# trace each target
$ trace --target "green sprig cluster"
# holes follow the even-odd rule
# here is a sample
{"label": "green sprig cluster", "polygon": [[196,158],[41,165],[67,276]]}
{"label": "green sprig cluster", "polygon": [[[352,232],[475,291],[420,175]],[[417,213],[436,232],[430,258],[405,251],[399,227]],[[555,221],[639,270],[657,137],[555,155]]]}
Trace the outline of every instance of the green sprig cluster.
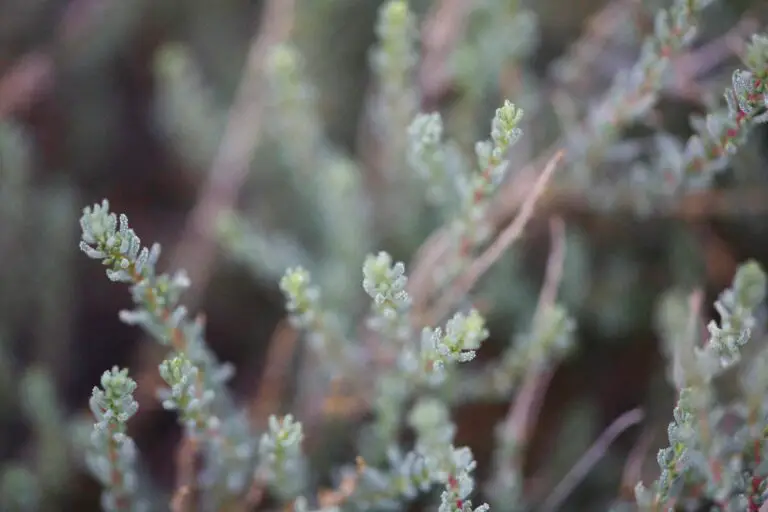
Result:
{"label": "green sprig cluster", "polygon": [[[698,487],[704,490],[704,497],[714,500],[731,510],[744,510],[747,503],[754,503],[755,499],[763,500],[764,489],[754,488],[748,482],[754,477],[762,481],[764,477],[762,468],[758,471],[759,462],[763,457],[764,432],[750,428],[749,411],[743,407],[716,403],[712,380],[739,361],[742,347],[749,341],[758,308],[765,298],[767,279],[763,270],[755,262],[748,262],[739,268],[731,286],[721,294],[715,305],[721,317],[720,326],[713,321],[708,325],[709,339],[702,348],[694,342],[692,352],[677,355],[677,364],[688,371],[679,379],[683,383],[668,431],[670,446],[660,450],[657,458],[661,471],[659,478],[650,489],[639,483],[636,489],[637,502],[643,511],[667,510],[667,504]],[[726,414],[732,415],[732,421],[737,425],[742,422],[743,429],[737,442],[723,438],[718,426]],[[760,447],[757,453],[745,456],[754,445]]]}
{"label": "green sprig cluster", "polygon": [[132,512],[149,509],[137,497],[138,478],[136,472],[136,457],[137,451],[133,441],[127,434],[127,421],[138,411],[138,405],[133,396],[137,384],[128,375],[127,370],[120,370],[116,367],[101,376],[101,388],[94,387],[89,403],[91,411],[96,420],[91,436],[91,448],[86,460],[93,476],[97,478],[104,487],[101,500],[101,506],[105,511],[118,512]]}

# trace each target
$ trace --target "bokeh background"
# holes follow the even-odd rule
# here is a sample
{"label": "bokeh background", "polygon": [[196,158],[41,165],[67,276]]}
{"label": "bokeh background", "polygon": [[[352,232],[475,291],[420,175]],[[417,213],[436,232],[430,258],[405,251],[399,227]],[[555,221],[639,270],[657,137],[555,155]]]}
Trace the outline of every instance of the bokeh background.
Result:
{"label": "bokeh background", "polygon": [[[128,366],[142,389],[157,385],[158,349],[139,332],[119,322],[117,311],[131,306],[126,288],[105,279],[102,268],[77,250],[81,207],[108,197],[114,211],[126,213],[143,242],[159,241],[166,250],[160,266],[192,266],[191,308],[206,312],[208,341],[221,359],[235,363],[234,393],[246,404],[277,379],[282,382],[275,405],[289,407],[295,364],[263,378],[270,344],[280,336],[284,311],[274,268],[258,262],[264,246],[240,233],[199,230],[220,213],[239,211],[240,219],[311,245],[320,237],[301,197],[323,191],[294,192],[281,177],[286,167],[261,126],[275,121],[266,112],[240,124],[257,143],[235,195],[222,192],[212,206],[199,204],[212,185],[208,180],[249,51],[257,37],[292,38],[305,57],[307,75],[318,91],[318,116],[329,145],[355,162],[370,195],[376,196],[382,145],[368,125],[366,112],[373,83],[370,64],[379,0],[298,0],[268,24],[264,0],[5,0],[0,3],[0,422],[1,510],[97,510],[99,488],[83,470],[76,446],[91,389],[111,365]],[[531,316],[549,251],[548,219],[557,214],[567,225],[567,252],[561,298],[578,321],[577,350],[557,371],[548,389],[526,464],[532,490],[551,488],[616,417],[642,405],[646,420],[624,433],[577,488],[564,510],[601,510],[618,495],[630,493],[634,477],[655,478],[655,450],[663,444],[674,396],[666,381],[656,311],[669,290],[703,288],[709,303],[730,282],[737,264],[750,257],[768,265],[768,130],[760,127],[713,190],[687,196],[676,208],[640,213],[620,204],[599,205],[575,192],[547,195],[525,236],[494,270],[493,286],[486,287],[492,337],[484,358],[491,358]],[[630,67],[638,55],[638,41],[652,29],[653,12],[667,1],[543,0],[531,3],[487,0],[452,19],[447,1],[412,0],[420,23],[432,22],[414,78],[423,111],[439,109],[448,117],[447,129],[465,149],[487,135],[490,118],[503,97],[526,108],[525,137],[512,153],[513,164],[521,166],[541,153],[600,97],[618,70]],[[759,0],[722,0],[706,10],[699,44],[674,66],[681,79],[664,89],[654,114],[657,123],[682,138],[689,135],[688,115],[703,112],[727,85],[748,27],[765,27],[765,8]],[[174,456],[180,435],[173,415],[161,411],[148,392],[140,398],[142,410],[131,425],[148,476],[162,489],[171,490],[175,476]],[[436,224],[427,216],[374,220],[369,250],[387,249],[407,264]],[[483,475],[492,452],[492,430],[510,406],[508,402],[458,409],[459,439],[474,449]],[[654,127],[646,124],[627,129],[615,165],[628,167],[634,150]],[[324,444],[336,462],[352,459],[353,447]],[[359,287],[359,266],[334,280],[341,287]],[[644,458],[647,462],[625,474],[625,461]],[[576,41],[586,42],[586,49],[574,54]]]}

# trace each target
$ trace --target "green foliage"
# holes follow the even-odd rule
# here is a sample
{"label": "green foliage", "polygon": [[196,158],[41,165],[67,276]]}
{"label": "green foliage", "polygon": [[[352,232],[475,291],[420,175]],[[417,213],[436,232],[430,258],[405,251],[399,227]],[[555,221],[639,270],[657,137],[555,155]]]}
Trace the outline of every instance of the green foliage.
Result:
{"label": "green foliage", "polygon": [[[472,371],[476,355],[490,334],[485,319],[475,307],[454,308],[444,326],[426,325],[414,299],[404,264],[385,251],[360,257],[368,242],[356,238],[363,224],[341,220],[358,214],[366,192],[353,176],[359,171],[325,141],[316,108],[316,98],[297,49],[283,43],[269,52],[266,71],[272,117],[271,133],[292,173],[293,186],[306,193],[309,185],[317,193],[304,196],[319,215],[323,243],[319,264],[297,242],[269,245],[267,233],[246,235],[247,226],[231,214],[220,226],[225,243],[242,258],[251,246],[265,260],[258,273],[275,274],[271,250],[312,266],[313,274],[303,266],[290,267],[279,282],[292,324],[305,335],[321,382],[346,381],[360,387],[375,417],[362,431],[359,450],[364,456],[342,501],[320,510],[398,510],[421,495],[438,488],[440,512],[485,512],[489,505],[473,506],[476,462],[469,447],[455,447],[456,429],[449,408],[457,403],[505,399],[529,376],[546,373],[573,352],[576,322],[553,296],[539,304],[528,331],[483,370]],[[106,266],[109,279],[129,284],[136,309],[119,313],[124,322],[141,327],[172,351],[158,369],[168,388],[158,391],[164,409],[176,411],[188,437],[203,450],[202,501],[210,511],[247,498],[253,488],[268,488],[274,497],[304,511],[317,493],[312,484],[321,478],[311,472],[337,470],[313,467],[303,453],[304,426],[291,415],[270,418],[267,432],[257,436],[224,383],[231,375],[231,367],[219,363],[206,343],[201,319],[190,321],[179,296],[189,284],[185,274],[158,274],[159,244],[144,248],[125,215],[115,216],[106,201],[83,210],[81,250]],[[699,347],[699,329],[679,322],[664,335],[677,341],[669,353],[680,395],[669,430],[670,447],[658,453],[662,476],[650,489],[637,485],[637,504],[644,510],[659,510],[686,499],[711,499],[729,511],[758,506],[764,499],[763,469],[765,417],[761,400],[719,405],[712,391],[712,380],[740,361],[741,348],[750,340],[765,293],[766,276],[755,262],[741,266],[732,285],[715,303],[722,323],[709,323],[709,342]],[[379,85],[376,121],[393,140],[388,142],[387,172],[399,170],[403,161],[423,181],[422,198],[438,205],[448,228],[448,257],[429,270],[434,289],[448,293],[493,240],[494,232],[486,217],[491,203],[507,175],[510,150],[522,135],[523,110],[506,99],[491,121],[490,138],[475,144],[476,166],[467,166],[456,143],[444,143],[441,114],[416,112],[410,73],[418,61],[412,49],[416,23],[406,1],[390,0],[381,7],[376,31],[379,41],[370,58]],[[578,180],[599,188],[602,179],[577,171],[600,158],[622,127],[646,114],[656,101],[672,56],[693,44],[699,14],[709,2],[680,2],[657,14],[653,34],[645,41],[637,66],[618,77],[599,107],[589,114],[584,130],[570,138],[569,162]],[[665,194],[676,195],[695,166],[698,181],[724,169],[728,157],[744,144],[747,127],[766,121],[768,40],[755,35],[747,52],[748,71],[735,71],[732,88],[726,91],[728,110],[693,123],[698,132],[680,152],[668,137],[661,137],[663,162],[651,172],[661,172]],[[109,421],[111,436],[94,440],[113,467],[104,483],[107,509],[135,490],[125,422],[136,409],[129,394],[136,385],[116,370],[102,378],[105,391],[93,391],[97,426]],[[507,423],[500,426],[489,494],[500,509],[529,509],[521,472],[528,435]],[[349,328],[360,322],[360,311],[327,309],[354,305],[357,291],[334,286],[356,256],[363,258],[361,286],[372,302],[365,318],[366,335]],[[737,442],[726,442],[719,430],[725,416],[742,420]],[[404,445],[400,434],[405,427],[414,433],[413,445]],[[633,192],[652,201],[657,189]],[[390,183],[406,183],[402,174],[389,174]],[[746,380],[745,394],[757,393],[754,382]],[[317,162],[328,173],[309,172]],[[412,209],[410,192],[400,203]],[[108,455],[123,450],[125,461]],[[314,273],[327,281],[314,284]]]}
{"label": "green foliage", "polygon": [[[264,283],[282,291],[287,318],[301,340],[298,356],[283,367],[291,388],[262,425],[233,390],[234,365],[220,361],[208,339],[202,314],[194,315],[181,300],[192,284],[183,269],[161,272],[160,243],[144,244],[125,215],[112,212],[107,198],[82,210],[79,250],[104,266],[108,280],[127,286],[133,306],[118,313],[122,323],[139,328],[160,345],[159,389],[150,389],[164,410],[174,414],[192,456],[175,498],[193,500],[196,511],[226,511],[272,505],[297,512],[397,511],[423,503],[442,512],[529,511],[565,499],[533,488],[526,464],[538,408],[534,384],[545,390],[553,371],[575,358],[593,359],[595,347],[584,342],[584,331],[597,329],[604,338],[621,339],[630,324],[647,321],[646,304],[661,291],[637,272],[637,254],[594,246],[583,231],[554,232],[539,300],[528,263],[506,237],[516,226],[518,241],[538,199],[551,207],[561,195],[612,213],[666,213],[728,172],[758,126],[768,123],[768,36],[752,35],[719,105],[690,120],[692,136],[668,133],[654,116],[679,59],[696,48],[712,0],[673,0],[655,13],[634,65],[618,73],[581,120],[571,125],[561,111],[563,163],[547,194],[529,185],[547,175],[515,173],[517,163],[539,144],[549,101],[545,84],[530,73],[514,81],[542,34],[535,12],[514,1],[478,1],[466,14],[466,35],[450,43],[442,70],[458,98],[422,112],[419,105],[441,103],[423,95],[419,66],[432,41],[420,41],[418,6],[405,0],[385,0],[377,6],[367,64],[372,77],[355,156],[327,132],[328,99],[310,52],[295,35],[266,49],[259,80],[263,136],[237,204],[228,204],[212,222],[224,253]],[[71,422],[57,398],[55,367],[62,349],[56,349],[57,302],[69,287],[66,226],[74,199],[63,187],[33,198],[32,144],[23,130],[3,120],[0,128],[0,257],[15,264],[0,266],[4,290],[0,290],[0,409],[7,418],[19,414],[31,429],[34,447],[3,466],[0,476],[1,510],[47,510],[65,484],[74,460],[81,459],[102,488],[103,510],[154,510],[170,501],[156,490],[129,431],[138,408],[137,382],[115,365],[92,391],[89,442],[72,450]],[[768,354],[765,326],[766,275],[756,260],[743,263],[713,306],[720,318],[702,328],[701,294],[690,289],[701,277],[690,253],[680,251],[679,271],[659,306],[657,331],[676,395],[664,447],[658,453],[658,478],[647,486],[637,482],[633,503],[613,503],[646,511],[688,510],[712,504],[720,510],[758,512],[768,501]],[[201,176],[220,146],[226,120],[221,79],[202,67],[192,45],[173,41],[156,50],[154,122],[177,157]],[[478,460],[459,432],[464,405],[511,402],[507,416],[497,424],[490,461]],[[16,324],[24,314],[37,320],[34,362],[16,372]],[[20,267],[45,285],[45,297],[34,297],[13,273]],[[297,5],[305,16],[322,12],[334,17],[342,1]],[[121,44],[102,27],[94,55]],[[19,251],[16,239],[48,241],[44,249]],[[695,244],[673,230],[664,248]],[[654,134],[640,142],[629,132],[640,124]],[[582,447],[575,434],[560,441],[573,450]],[[477,137],[472,119],[482,116],[483,134]],[[356,435],[336,435],[339,422]],[[125,33],[141,11],[131,9]],[[736,381],[737,392],[721,392],[730,381]],[[476,262],[494,260],[478,271]],[[345,447],[340,461],[335,442]]]}

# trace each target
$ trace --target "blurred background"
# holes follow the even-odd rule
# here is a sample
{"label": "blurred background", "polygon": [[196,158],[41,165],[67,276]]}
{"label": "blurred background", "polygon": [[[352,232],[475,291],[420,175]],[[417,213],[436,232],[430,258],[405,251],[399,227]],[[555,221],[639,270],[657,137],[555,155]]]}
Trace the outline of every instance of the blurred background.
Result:
{"label": "blurred background", "polygon": [[[259,1],[255,0],[3,0],[0,4],[0,485],[0,510],[98,510],[99,487],[85,472],[78,451],[90,393],[104,369],[125,365],[138,382],[141,411],[130,424],[148,476],[165,493],[173,489],[179,431],[174,416],[161,410],[150,390],[161,383],[155,371],[162,351],[136,329],[120,323],[118,312],[131,306],[129,290],[106,279],[101,266],[78,251],[80,209],[108,197],[114,211],[126,213],[143,242],[163,244],[162,269],[187,268],[194,282],[186,303],[207,316],[207,339],[220,359],[235,364],[234,393],[244,404],[272,392],[271,406],[290,411],[301,345],[278,370],[265,373],[271,344],[288,337],[278,280],[285,267],[306,260],[326,264],[320,279],[325,291],[359,318],[360,265],[366,252],[386,249],[408,265],[427,236],[439,226],[439,216],[414,206],[413,192],[383,182],[393,135],[377,129],[375,58],[378,0]],[[481,292],[492,336],[480,359],[493,359],[527,323],[534,309],[549,250],[548,218],[561,217],[566,225],[566,255],[560,299],[578,321],[576,351],[558,367],[546,394],[524,466],[533,494],[552,487],[617,416],[641,405],[646,419],[622,435],[573,493],[563,510],[602,510],[619,495],[630,496],[636,478],[656,478],[655,452],[664,442],[675,393],[667,382],[657,311],[664,300],[700,287],[709,303],[729,284],[738,263],[751,257],[768,266],[768,130],[762,125],[712,189],[696,191],[663,209],[630,207],[569,188],[546,194],[523,239],[498,263]],[[421,34],[411,87],[422,111],[440,110],[459,149],[470,155],[475,141],[487,138],[494,110],[506,97],[525,109],[524,136],[511,153],[513,169],[534,160],[563,135],[567,137],[620,70],[633,66],[641,41],[653,28],[653,13],[669,0],[411,1]],[[673,64],[675,79],[665,85],[650,120],[622,130],[610,164],[620,170],[647,156],[646,138],[660,128],[684,139],[691,135],[688,118],[720,100],[747,36],[765,27],[765,7],[760,0],[721,0],[705,10],[697,44]],[[313,88],[314,111],[291,110],[265,91],[263,47],[291,40],[302,53],[304,78]],[[361,189],[358,214],[371,222],[347,226],[341,217],[319,220],[311,213],[333,201],[309,159],[292,159],[317,132],[349,175],[328,173],[332,190]],[[479,462],[479,477],[487,476],[495,426],[509,409],[509,400],[458,408],[459,442],[471,446]],[[329,460],[353,460],[354,446],[324,444]],[[297,139],[280,138],[279,123]],[[627,468],[626,460],[646,462]]]}

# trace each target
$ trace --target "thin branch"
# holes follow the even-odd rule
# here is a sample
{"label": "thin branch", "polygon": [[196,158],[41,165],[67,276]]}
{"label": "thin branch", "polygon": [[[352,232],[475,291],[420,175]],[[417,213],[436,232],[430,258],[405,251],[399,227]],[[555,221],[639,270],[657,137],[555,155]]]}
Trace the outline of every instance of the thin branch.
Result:
{"label": "thin branch", "polygon": [[265,58],[270,47],[288,38],[293,24],[294,10],[294,0],[269,0],[265,6],[257,36],[252,42],[245,63],[243,74],[231,107],[220,145],[195,206],[188,218],[179,242],[175,249],[172,260],[174,268],[182,268],[186,270],[193,285],[194,295],[186,297],[189,304],[196,303],[207,285],[214,260],[216,247],[215,234],[216,219],[219,213],[232,207],[243,184],[247,177],[252,156],[260,140],[262,124],[261,117],[264,106],[263,88],[261,84]]}
{"label": "thin branch", "polygon": [[686,377],[690,376],[691,372],[690,366],[694,363],[693,357],[695,349],[699,344],[698,334],[701,321],[701,314],[704,297],[704,292],[700,289],[696,289],[690,295],[688,300],[689,314],[684,340],[677,341],[672,348],[672,374],[674,383],[677,389],[685,387]]}
{"label": "thin branch", "polygon": [[422,99],[422,108],[432,108],[443,94],[452,87],[453,76],[448,62],[458,42],[463,35],[468,17],[472,9],[472,3],[465,0],[438,0],[433,7],[423,24],[421,33],[422,47],[421,62],[418,71],[418,78]]}
{"label": "thin branch", "polygon": [[541,315],[544,309],[551,306],[555,302],[562,278],[564,268],[566,248],[565,233],[565,224],[562,218],[558,217],[552,217],[549,222],[550,232],[551,246],[546,268],[544,282],[538,300],[536,314]]}
{"label": "thin branch", "polygon": [[178,448],[176,460],[176,469],[177,473],[176,488],[170,504],[170,508],[172,512],[191,512],[194,510],[193,503],[193,492],[195,480],[195,472],[197,449],[197,443],[186,435],[182,440]]}
{"label": "thin branch", "polygon": [[[693,191],[682,196],[674,202],[663,202],[658,204],[653,211],[647,214],[654,219],[671,218],[692,221],[727,218],[764,214],[768,212],[768,188],[751,186],[724,190],[707,190]],[[569,187],[552,187],[542,199],[539,209],[554,212],[599,213],[584,197],[583,192]],[[628,190],[617,195],[611,209],[612,213],[619,215],[633,215],[637,210],[637,202],[636,191]]]}
{"label": "thin branch", "polygon": [[612,443],[624,432],[629,428],[641,422],[644,417],[644,413],[639,407],[620,416],[606,429],[555,488],[546,500],[539,510],[543,512],[552,512],[559,509],[567,498],[592,469],[595,465],[605,454]]}
{"label": "thin branch", "polygon": [[[548,364],[543,368],[531,368],[525,377],[523,385],[517,397],[509,409],[505,422],[505,427],[508,431],[520,444],[525,445],[529,438],[539,414],[545,394],[554,372]],[[534,314],[534,322],[555,302],[562,279],[566,253],[565,230],[564,222],[559,218],[553,218],[550,222],[551,247],[549,255],[543,284],[539,296],[537,308]]]}
{"label": "thin branch", "polygon": [[433,322],[443,318],[454,306],[458,300],[469,292],[474,285],[503,254],[522,234],[524,229],[532,217],[538,200],[544,192],[553,175],[564,155],[564,151],[560,150],[552,157],[538,177],[533,187],[528,194],[513,222],[497,236],[496,240],[477,258],[472,262],[467,270],[458,278],[450,289],[428,317]]}
{"label": "thin branch", "polygon": [[563,90],[567,89],[571,90],[575,87],[586,90],[595,77],[595,64],[601,64],[604,59],[606,47],[615,46],[611,44],[615,36],[623,31],[637,8],[638,0],[615,0],[608,3],[586,21],[584,31],[576,42],[569,47],[563,59],[569,69],[578,70],[578,75],[565,76],[557,78],[556,89]]}
{"label": "thin branch", "polygon": [[256,394],[250,406],[251,423],[256,426],[265,425],[269,414],[274,411],[279,403],[285,383],[285,379],[288,375],[288,368],[296,349],[299,338],[299,332],[291,326],[287,320],[283,320],[278,325],[269,342],[269,349]]}
{"label": "thin branch", "polygon": [[652,446],[654,438],[654,432],[650,429],[646,429],[641,435],[636,444],[634,445],[627,458],[622,475],[620,494],[630,497],[634,497],[634,489],[636,484],[642,480],[642,470],[646,457]]}
{"label": "thin branch", "polygon": [[[409,274],[408,291],[412,298],[414,315],[418,318],[425,318],[424,313],[434,292],[434,269],[442,263],[449,253],[453,234],[449,225],[444,225],[431,234],[416,252]],[[558,149],[562,139],[558,141],[521,169],[509,174],[515,177],[504,182],[492,202],[486,214],[484,221],[488,223],[493,231],[498,232],[518,212],[528,193],[540,173],[539,169],[547,165],[554,158],[558,158]]]}

